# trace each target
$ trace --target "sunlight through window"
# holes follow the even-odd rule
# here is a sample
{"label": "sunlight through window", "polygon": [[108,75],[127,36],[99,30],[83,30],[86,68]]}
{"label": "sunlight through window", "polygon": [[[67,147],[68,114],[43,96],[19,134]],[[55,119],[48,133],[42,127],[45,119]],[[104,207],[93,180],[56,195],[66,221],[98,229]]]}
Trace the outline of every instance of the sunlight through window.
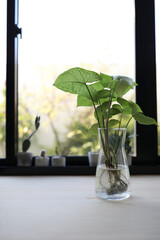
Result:
{"label": "sunlight through window", "polygon": [[[82,125],[87,129],[94,121],[91,109],[76,107],[76,97],[62,92],[52,87],[57,75],[71,67],[81,67],[98,72],[102,72],[111,75],[125,75],[135,79],[135,68],[134,15],[134,0],[101,0],[97,1],[85,0],[77,1],[79,0],[50,0],[42,1],[36,0],[32,1],[19,0],[19,24],[23,30],[23,39],[19,41],[19,150],[21,150],[22,139],[29,133],[23,129],[32,129],[34,119],[37,114],[41,116],[41,125],[32,142],[31,150],[35,155],[40,153],[40,149],[46,149],[48,155],[54,155],[56,146],[60,146],[60,152],[67,148],[68,155],[87,155],[88,151],[97,149],[98,137],[96,141],[90,136],[84,135],[80,127]],[[132,122],[129,128],[129,135],[133,134],[134,130],[134,122]],[[134,99],[134,91],[128,98]]]}

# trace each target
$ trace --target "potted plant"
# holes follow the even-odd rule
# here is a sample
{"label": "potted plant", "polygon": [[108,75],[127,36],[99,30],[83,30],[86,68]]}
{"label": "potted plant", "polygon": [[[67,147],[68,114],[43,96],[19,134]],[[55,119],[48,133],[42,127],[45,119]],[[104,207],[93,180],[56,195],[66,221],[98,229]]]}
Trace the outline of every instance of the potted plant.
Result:
{"label": "potted plant", "polygon": [[[130,179],[128,167],[126,163],[125,142],[126,130],[132,118],[136,120],[139,124],[152,125],[158,125],[154,119],[144,115],[139,105],[131,101],[124,98],[124,95],[135,86],[137,85],[132,79],[124,76],[110,76],[103,73],[98,74],[98,73],[81,68],[71,68],[58,76],[54,84],[54,86],[66,92],[69,92],[73,94],[77,94],[77,106],[90,106],[94,108],[94,115],[97,122],[91,126],[90,131],[94,132],[98,130],[100,145],[100,150],[98,163],[96,173],[96,193],[98,197],[110,200],[121,200],[129,197],[131,193],[130,188]],[[129,116],[126,126],[122,126],[122,119],[125,116]],[[118,119],[117,116],[121,116]]]}
{"label": "potted plant", "polygon": [[41,167],[45,167],[49,166],[49,157],[46,156],[46,151],[44,150],[42,150],[40,156],[36,157],[35,158],[35,166]]}
{"label": "potted plant", "polygon": [[31,152],[27,152],[31,144],[30,140],[33,135],[35,134],[38,129],[40,125],[40,118],[38,115],[35,119],[35,130],[27,137],[29,138],[24,139],[24,140],[22,144],[22,152],[18,152],[17,155],[17,165],[20,166],[31,166],[32,162],[32,154]]}
{"label": "potted plant", "polygon": [[54,155],[51,159],[51,166],[56,167],[65,167],[66,165],[66,156],[68,153],[68,152],[65,148],[64,146],[64,149],[59,148],[61,147],[56,147],[55,151],[56,155]]}
{"label": "potted plant", "polygon": [[89,151],[88,153],[88,157],[89,165],[90,167],[94,167],[97,166],[99,153],[98,151]]}

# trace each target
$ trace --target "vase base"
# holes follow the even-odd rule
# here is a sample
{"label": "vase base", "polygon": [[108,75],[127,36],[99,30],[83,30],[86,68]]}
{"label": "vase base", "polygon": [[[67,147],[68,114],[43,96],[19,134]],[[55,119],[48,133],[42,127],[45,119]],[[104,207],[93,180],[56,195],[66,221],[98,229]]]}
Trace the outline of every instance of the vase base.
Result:
{"label": "vase base", "polygon": [[104,199],[110,201],[119,201],[124,200],[130,197],[131,196],[131,192],[128,192],[127,190],[127,192],[119,194],[109,195],[104,192],[100,192],[96,193],[99,198]]}

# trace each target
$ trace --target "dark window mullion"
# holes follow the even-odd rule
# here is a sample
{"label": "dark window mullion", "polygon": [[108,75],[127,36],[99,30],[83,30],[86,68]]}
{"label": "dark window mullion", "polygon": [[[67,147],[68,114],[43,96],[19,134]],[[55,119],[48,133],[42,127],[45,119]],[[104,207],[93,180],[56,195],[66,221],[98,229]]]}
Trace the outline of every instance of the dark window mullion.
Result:
{"label": "dark window mullion", "polygon": [[[136,76],[136,80],[139,86],[137,87],[136,94],[136,101],[142,108],[145,114],[152,117],[157,118],[156,95],[156,74],[155,51],[155,29],[154,6],[154,0],[135,0],[136,19]],[[137,124],[137,159],[136,163],[141,163],[145,164],[152,163],[156,163],[157,157],[157,128],[154,126],[145,126]]]}
{"label": "dark window mullion", "polygon": [[17,6],[17,1],[15,0],[8,0],[7,3],[7,76],[6,83],[7,87],[6,94],[6,161],[7,159],[6,165],[10,166],[14,166],[16,163],[15,159],[15,155],[17,151],[17,125],[18,127],[17,120],[17,97],[18,99],[17,92],[17,81],[16,70],[15,66],[17,66],[16,47],[17,49],[16,31],[15,24],[17,23],[15,17],[15,9]]}

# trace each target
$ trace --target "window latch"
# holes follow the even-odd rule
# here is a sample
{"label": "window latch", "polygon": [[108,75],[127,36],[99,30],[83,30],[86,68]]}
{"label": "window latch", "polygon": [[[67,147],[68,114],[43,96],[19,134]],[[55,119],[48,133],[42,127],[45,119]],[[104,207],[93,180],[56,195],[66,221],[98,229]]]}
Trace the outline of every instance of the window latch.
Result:
{"label": "window latch", "polygon": [[14,25],[14,33],[15,37],[18,37],[16,36],[20,34],[20,39],[22,39],[22,28],[20,28],[16,25]]}

